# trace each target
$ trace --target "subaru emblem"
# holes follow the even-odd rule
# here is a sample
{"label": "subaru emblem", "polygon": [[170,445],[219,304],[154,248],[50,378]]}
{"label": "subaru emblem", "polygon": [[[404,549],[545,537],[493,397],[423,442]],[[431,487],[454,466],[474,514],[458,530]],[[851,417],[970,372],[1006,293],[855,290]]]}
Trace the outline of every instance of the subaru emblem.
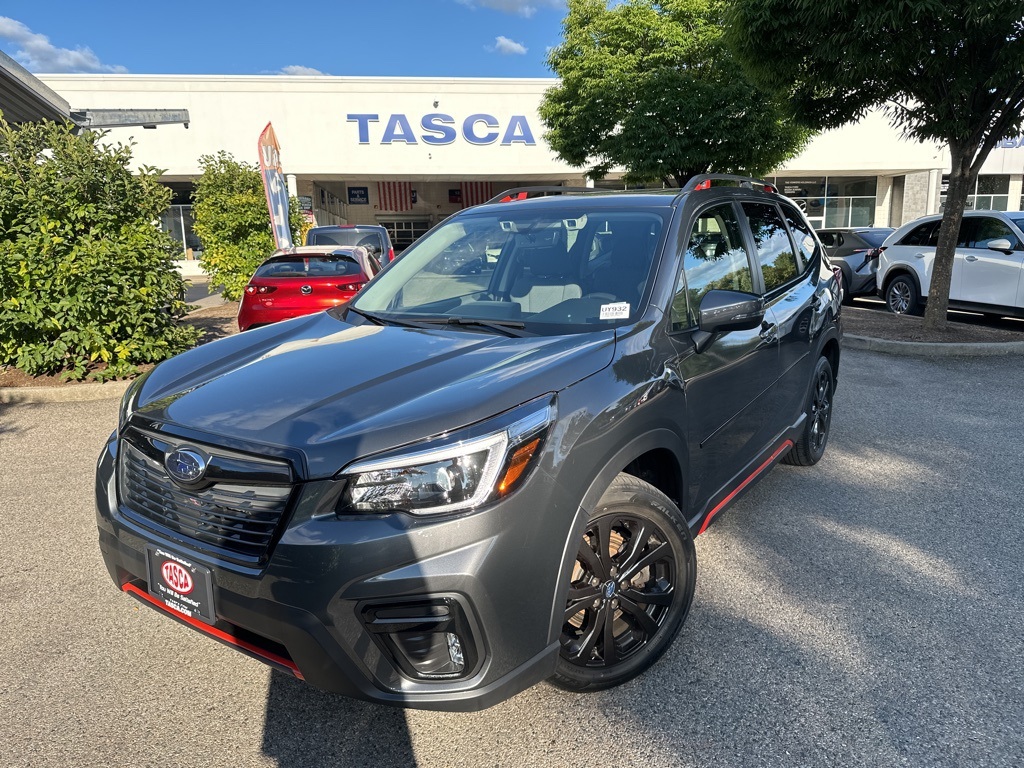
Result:
{"label": "subaru emblem", "polygon": [[189,449],[179,449],[166,454],[164,464],[171,478],[183,483],[194,483],[201,480],[207,468],[206,460],[197,452]]}

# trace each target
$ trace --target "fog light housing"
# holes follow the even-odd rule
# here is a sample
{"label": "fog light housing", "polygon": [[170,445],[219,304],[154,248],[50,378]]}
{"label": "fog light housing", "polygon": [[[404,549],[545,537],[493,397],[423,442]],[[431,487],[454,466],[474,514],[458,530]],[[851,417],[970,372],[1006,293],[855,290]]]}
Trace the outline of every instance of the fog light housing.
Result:
{"label": "fog light housing", "polygon": [[441,681],[464,677],[475,671],[478,661],[465,612],[456,599],[443,597],[411,602],[376,603],[364,606],[360,612],[364,625],[386,657],[404,674],[412,679]]}

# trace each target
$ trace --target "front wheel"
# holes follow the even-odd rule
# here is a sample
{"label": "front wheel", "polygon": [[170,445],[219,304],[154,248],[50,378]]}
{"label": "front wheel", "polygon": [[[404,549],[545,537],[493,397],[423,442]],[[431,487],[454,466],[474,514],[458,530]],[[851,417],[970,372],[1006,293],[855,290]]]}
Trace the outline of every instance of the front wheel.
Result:
{"label": "front wheel", "polygon": [[683,516],[671,500],[651,485],[624,472],[616,477],[591,515],[579,546],[571,575],[561,635],[561,651],[552,683],[572,691],[594,691],[616,686],[637,676],[656,662],[675,639],[690,609],[696,581],[696,556],[693,541]]}

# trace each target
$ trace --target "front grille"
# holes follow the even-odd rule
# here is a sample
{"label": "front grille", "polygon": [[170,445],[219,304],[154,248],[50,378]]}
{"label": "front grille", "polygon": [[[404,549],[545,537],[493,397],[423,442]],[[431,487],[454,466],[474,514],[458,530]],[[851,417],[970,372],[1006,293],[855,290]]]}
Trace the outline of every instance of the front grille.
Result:
{"label": "front grille", "polygon": [[[241,556],[230,558],[246,564],[257,564],[267,556],[287,508],[292,488],[290,484],[274,485],[244,483],[244,472],[238,472],[239,461],[234,456],[226,459],[235,471],[230,482],[215,482],[199,489],[184,488],[171,479],[164,468],[162,458],[165,452],[175,446],[145,434],[129,433],[121,443],[119,476],[122,505],[130,516],[137,516],[143,524],[151,523],[194,542],[195,548],[221,554],[225,551]],[[215,472],[216,450],[211,448],[211,473]],[[266,462],[250,460],[265,466]]]}

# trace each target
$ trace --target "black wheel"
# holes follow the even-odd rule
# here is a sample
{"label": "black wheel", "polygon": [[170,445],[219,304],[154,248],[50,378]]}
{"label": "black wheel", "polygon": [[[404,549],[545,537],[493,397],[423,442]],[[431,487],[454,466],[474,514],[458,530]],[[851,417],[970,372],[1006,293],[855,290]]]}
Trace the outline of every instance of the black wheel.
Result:
{"label": "black wheel", "polygon": [[820,357],[816,366],[807,403],[807,418],[803,432],[791,451],[784,457],[783,462],[792,465],[809,466],[818,462],[824,454],[829,436],[832,412],[832,404],[834,389],[834,377],[830,361],[825,357]]}
{"label": "black wheel", "polygon": [[616,686],[638,676],[658,660],[678,634],[692,602],[696,578],[696,556],[693,541],[683,516],[672,501],[648,483],[625,473],[616,477],[595,508],[579,546],[571,578],[561,637],[561,653],[552,683],[572,691],[594,691]]}
{"label": "black wheel", "polygon": [[910,275],[898,275],[889,282],[885,292],[885,299],[888,309],[895,314],[915,314],[920,304],[920,299],[916,285]]}

